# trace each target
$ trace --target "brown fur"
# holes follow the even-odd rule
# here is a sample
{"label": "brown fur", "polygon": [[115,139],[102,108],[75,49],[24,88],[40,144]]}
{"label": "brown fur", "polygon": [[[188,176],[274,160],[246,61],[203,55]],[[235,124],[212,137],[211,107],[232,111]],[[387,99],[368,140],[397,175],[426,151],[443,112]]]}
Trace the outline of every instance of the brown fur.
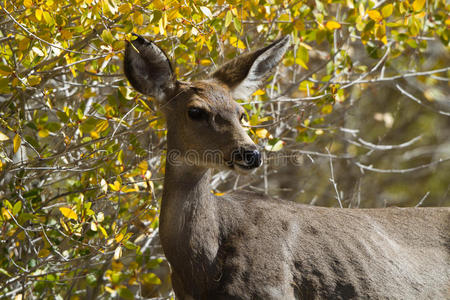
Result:
{"label": "brown fur", "polygon": [[[212,79],[193,83],[172,82],[162,88],[166,93],[158,99],[167,118],[168,140],[168,152],[176,150],[183,154],[192,150],[201,153],[211,150],[221,150],[224,158],[212,161],[202,160],[191,166],[181,159],[167,163],[160,219],[160,233],[163,249],[172,267],[172,281],[177,299],[448,299],[450,295],[450,208],[337,209],[307,206],[285,201],[274,200],[256,193],[238,192],[219,197],[210,193],[210,168],[230,168],[240,171],[231,161],[231,152],[238,147],[255,147],[239,123],[240,107],[232,98],[232,91],[245,77],[246,70],[230,71],[231,66],[250,69],[261,55],[269,53],[269,59],[277,60],[286,48],[285,39],[276,42],[262,51],[247,55],[242,63],[238,59],[216,72]],[[191,106],[201,107],[207,112],[208,118],[200,121],[190,119],[187,112]],[[128,68],[127,76],[132,76],[136,70]],[[217,74],[229,74],[221,79],[217,82]],[[253,70],[265,69],[258,65]],[[143,83],[136,84],[143,90]],[[136,48],[143,46],[137,41]]]}

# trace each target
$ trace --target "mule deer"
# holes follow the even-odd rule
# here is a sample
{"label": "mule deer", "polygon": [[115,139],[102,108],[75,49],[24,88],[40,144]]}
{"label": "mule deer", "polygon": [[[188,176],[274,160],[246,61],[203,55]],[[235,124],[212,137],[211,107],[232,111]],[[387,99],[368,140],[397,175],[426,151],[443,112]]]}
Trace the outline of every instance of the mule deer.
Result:
{"label": "mule deer", "polygon": [[[354,209],[322,208],[271,199],[265,195],[248,192],[235,192],[219,197],[210,193],[210,168],[229,169],[244,173],[261,166],[260,152],[241,125],[243,110],[233,99],[243,99],[255,91],[281,59],[290,44],[290,37],[284,37],[261,49],[236,57],[214,72],[208,79],[194,82],[183,82],[177,80],[166,54],[152,42],[139,36],[126,47],[124,66],[126,77],[136,90],[157,100],[167,122],[167,158],[160,221],[160,237],[164,252],[172,268],[172,283],[177,299],[426,299],[450,299],[450,208],[410,208]],[[194,160],[187,159],[189,152],[198,154]]]}

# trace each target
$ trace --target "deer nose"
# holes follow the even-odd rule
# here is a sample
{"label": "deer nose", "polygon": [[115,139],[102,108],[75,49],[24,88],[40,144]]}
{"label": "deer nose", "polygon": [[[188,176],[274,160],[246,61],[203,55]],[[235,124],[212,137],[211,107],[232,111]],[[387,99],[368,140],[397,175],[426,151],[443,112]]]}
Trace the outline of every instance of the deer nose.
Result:
{"label": "deer nose", "polygon": [[233,152],[233,158],[234,162],[246,168],[251,169],[259,167],[261,164],[261,153],[256,149],[246,149],[242,147],[239,148],[234,151]]}
{"label": "deer nose", "polygon": [[256,168],[260,166],[261,164],[261,155],[259,151],[255,149],[256,150],[244,150],[243,153],[243,160],[246,165],[250,167]]}

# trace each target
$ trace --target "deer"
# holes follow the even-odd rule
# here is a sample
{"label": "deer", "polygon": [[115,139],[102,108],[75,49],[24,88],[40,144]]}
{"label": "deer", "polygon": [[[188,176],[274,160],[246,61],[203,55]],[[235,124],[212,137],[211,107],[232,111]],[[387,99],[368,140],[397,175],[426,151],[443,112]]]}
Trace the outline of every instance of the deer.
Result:
{"label": "deer", "polygon": [[191,81],[178,80],[167,54],[152,41],[137,34],[135,39],[127,42],[124,58],[124,73],[132,87],[140,93],[153,98],[166,119],[167,139],[167,156],[160,212],[159,235],[164,253],[171,267],[171,280],[176,299],[418,299],[450,299],[450,207],[420,208],[376,208],[372,209],[319,207],[273,199],[261,192],[237,191],[220,196],[211,193],[210,182],[213,170],[232,170],[244,176],[262,165],[261,153],[243,125],[244,110],[235,100],[247,98],[264,83],[282,59],[290,44],[290,36],[285,36],[260,49],[242,54],[224,64],[203,80]]}

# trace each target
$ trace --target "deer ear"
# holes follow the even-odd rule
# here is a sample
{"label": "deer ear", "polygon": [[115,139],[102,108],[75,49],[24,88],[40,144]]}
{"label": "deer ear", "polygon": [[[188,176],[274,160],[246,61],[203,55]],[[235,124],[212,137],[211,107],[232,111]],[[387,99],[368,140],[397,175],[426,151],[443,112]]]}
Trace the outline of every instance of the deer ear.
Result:
{"label": "deer ear", "polygon": [[268,77],[275,66],[279,63],[290,44],[290,36],[286,36],[277,40],[268,46],[250,53],[244,54],[233,59],[214,72],[211,77],[221,82],[230,88],[235,99],[244,99],[250,96],[253,92],[257,90],[264,81]]}
{"label": "deer ear", "polygon": [[134,88],[141,93],[153,97],[159,101],[164,101],[171,95],[176,85],[176,79],[172,69],[171,64],[165,53],[154,43],[145,39],[138,35],[134,35],[138,37],[127,44],[125,51],[124,66],[124,71],[127,78]]}

